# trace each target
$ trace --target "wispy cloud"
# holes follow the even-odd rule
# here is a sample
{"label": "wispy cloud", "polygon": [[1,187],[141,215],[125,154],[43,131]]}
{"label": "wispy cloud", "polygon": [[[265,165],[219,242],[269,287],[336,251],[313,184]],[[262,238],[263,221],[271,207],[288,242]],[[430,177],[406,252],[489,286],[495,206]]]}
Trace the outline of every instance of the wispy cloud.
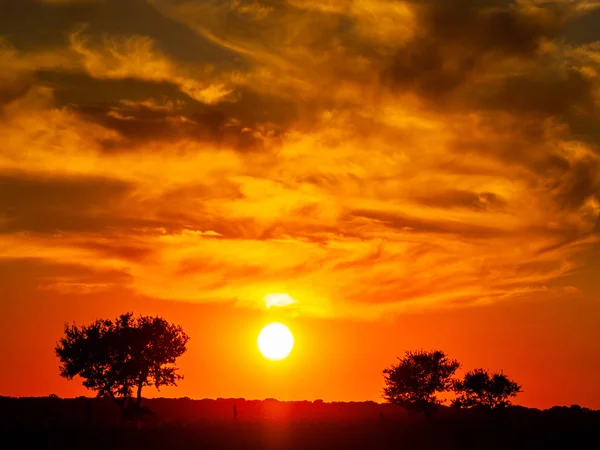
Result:
{"label": "wispy cloud", "polygon": [[197,101],[208,104],[214,104],[226,99],[234,91],[224,83],[205,81],[211,77],[211,67],[197,67],[196,71],[204,72],[198,77],[187,75],[185,67],[179,67],[158,50],[152,40],[144,36],[130,36],[122,39],[105,36],[100,43],[94,46],[89,42],[85,35],[85,28],[73,33],[70,37],[71,49],[83,58],[83,66],[89,75],[96,78],[119,79],[132,78],[154,82],[169,82],[178,86],[181,91]]}
{"label": "wispy cloud", "polygon": [[[580,260],[598,244],[600,204],[599,145],[600,49],[592,42],[573,44],[565,30],[594,10],[594,2],[413,1],[303,2],[278,0],[221,2],[155,0],[128,4],[108,1],[77,7],[82,15],[60,31],[51,27],[52,44],[9,36],[0,41],[0,136],[0,255],[13,261],[24,258],[86,267],[93,273],[39,284],[59,292],[91,292],[115,284],[152,297],[197,302],[235,302],[244,307],[265,307],[265,295],[279,293],[292,296],[297,313],[368,318],[407,310],[493,302],[560,287],[560,278],[579,269]],[[133,7],[173,33],[148,35],[124,23],[107,30],[97,16]],[[93,276],[107,271],[127,274],[108,283]],[[49,24],[69,8],[45,4],[54,11]],[[90,25],[81,27],[87,8],[94,8]],[[193,54],[176,50],[188,46],[207,49]]]}

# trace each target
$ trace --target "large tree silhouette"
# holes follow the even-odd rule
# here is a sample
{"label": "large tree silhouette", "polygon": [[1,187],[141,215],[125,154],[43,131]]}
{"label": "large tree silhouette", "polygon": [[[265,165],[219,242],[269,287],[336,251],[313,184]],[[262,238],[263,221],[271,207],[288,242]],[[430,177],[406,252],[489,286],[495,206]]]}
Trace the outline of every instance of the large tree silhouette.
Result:
{"label": "large tree silhouette", "polygon": [[452,377],[460,365],[456,360],[450,358],[442,351],[424,351],[407,351],[403,358],[398,358],[399,363],[383,370],[385,382],[384,393],[383,397],[391,403],[406,407],[430,415],[442,401],[438,399],[437,394],[447,391],[453,387]]}
{"label": "large tree silhouette", "polygon": [[99,397],[109,396],[120,406],[124,418],[130,416],[132,410],[140,410],[143,386],[153,386],[157,388],[170,385],[176,385],[177,381],[183,378],[177,371],[175,364],[177,358],[185,352],[189,338],[180,326],[168,323],[164,318],[144,316],[134,317],[132,313],[126,313],[113,320],[97,320],[88,326],[65,325],[63,338],[58,342],[55,351],[61,363],[59,372],[63,378],[72,379],[77,375],[81,377],[86,388],[96,391]]}
{"label": "large tree silhouette", "polygon": [[463,379],[456,382],[454,387],[457,397],[453,402],[453,406],[469,408],[470,407],[481,407],[487,409],[495,409],[511,405],[510,399],[518,394],[522,387],[502,373],[491,373],[484,369],[476,369],[466,373]]}

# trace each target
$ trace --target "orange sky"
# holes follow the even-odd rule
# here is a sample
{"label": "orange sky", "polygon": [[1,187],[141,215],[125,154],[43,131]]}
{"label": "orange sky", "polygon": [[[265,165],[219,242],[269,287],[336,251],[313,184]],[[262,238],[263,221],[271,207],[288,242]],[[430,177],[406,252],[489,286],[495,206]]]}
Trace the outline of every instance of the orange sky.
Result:
{"label": "orange sky", "polygon": [[[480,366],[505,372],[524,385],[516,403],[539,407],[576,403],[600,409],[600,296],[598,239],[600,230],[600,11],[596,2],[580,0],[457,0],[260,0],[2,0],[0,8],[0,356],[9,369],[0,371],[0,395],[81,395],[83,387],[60,379],[53,348],[65,321],[84,322],[128,312],[159,314],[183,326],[192,339],[180,365],[185,378],[179,387],[162,391],[167,396],[348,400],[380,400],[383,369],[409,348],[441,348],[471,369]],[[291,358],[276,364],[260,358],[255,343],[259,329],[270,320],[285,321],[297,337]],[[270,293],[288,293],[298,302],[289,307],[266,310],[263,298]]]}

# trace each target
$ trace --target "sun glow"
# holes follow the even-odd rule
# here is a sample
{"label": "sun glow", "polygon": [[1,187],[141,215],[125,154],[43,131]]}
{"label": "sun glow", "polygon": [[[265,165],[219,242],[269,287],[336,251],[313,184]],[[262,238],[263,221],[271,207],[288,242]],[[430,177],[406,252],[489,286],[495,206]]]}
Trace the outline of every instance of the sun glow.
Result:
{"label": "sun glow", "polygon": [[283,324],[274,322],[267,325],[260,331],[257,341],[258,347],[262,355],[266,358],[273,361],[278,361],[287,357],[293,349],[294,343],[294,338],[291,332],[287,326]]}
{"label": "sun glow", "polygon": [[282,293],[275,293],[273,294],[269,294],[264,297],[264,301],[268,310],[272,307],[286,307],[294,304],[297,301],[288,294]]}

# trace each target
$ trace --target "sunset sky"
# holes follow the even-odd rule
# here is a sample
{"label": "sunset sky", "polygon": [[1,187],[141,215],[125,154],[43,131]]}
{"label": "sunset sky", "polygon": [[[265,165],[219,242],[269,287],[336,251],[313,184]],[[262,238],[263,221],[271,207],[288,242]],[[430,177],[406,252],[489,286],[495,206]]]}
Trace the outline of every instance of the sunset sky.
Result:
{"label": "sunset sky", "polygon": [[[150,396],[227,397],[382,401],[382,370],[408,349],[442,349],[462,362],[464,370],[482,367],[504,372],[524,386],[515,403],[542,408],[558,405],[600,406],[600,1],[571,0],[0,0],[0,395],[31,396],[55,394],[65,397],[87,394],[79,382],[60,379],[54,348],[65,322],[84,323],[126,312],[157,314],[183,326],[192,339],[179,365],[185,378],[178,387],[146,392]],[[284,321],[294,333],[296,346],[290,357],[277,363],[262,358],[255,345],[259,330],[270,321]],[[268,294],[288,294],[296,303],[267,308]]]}

